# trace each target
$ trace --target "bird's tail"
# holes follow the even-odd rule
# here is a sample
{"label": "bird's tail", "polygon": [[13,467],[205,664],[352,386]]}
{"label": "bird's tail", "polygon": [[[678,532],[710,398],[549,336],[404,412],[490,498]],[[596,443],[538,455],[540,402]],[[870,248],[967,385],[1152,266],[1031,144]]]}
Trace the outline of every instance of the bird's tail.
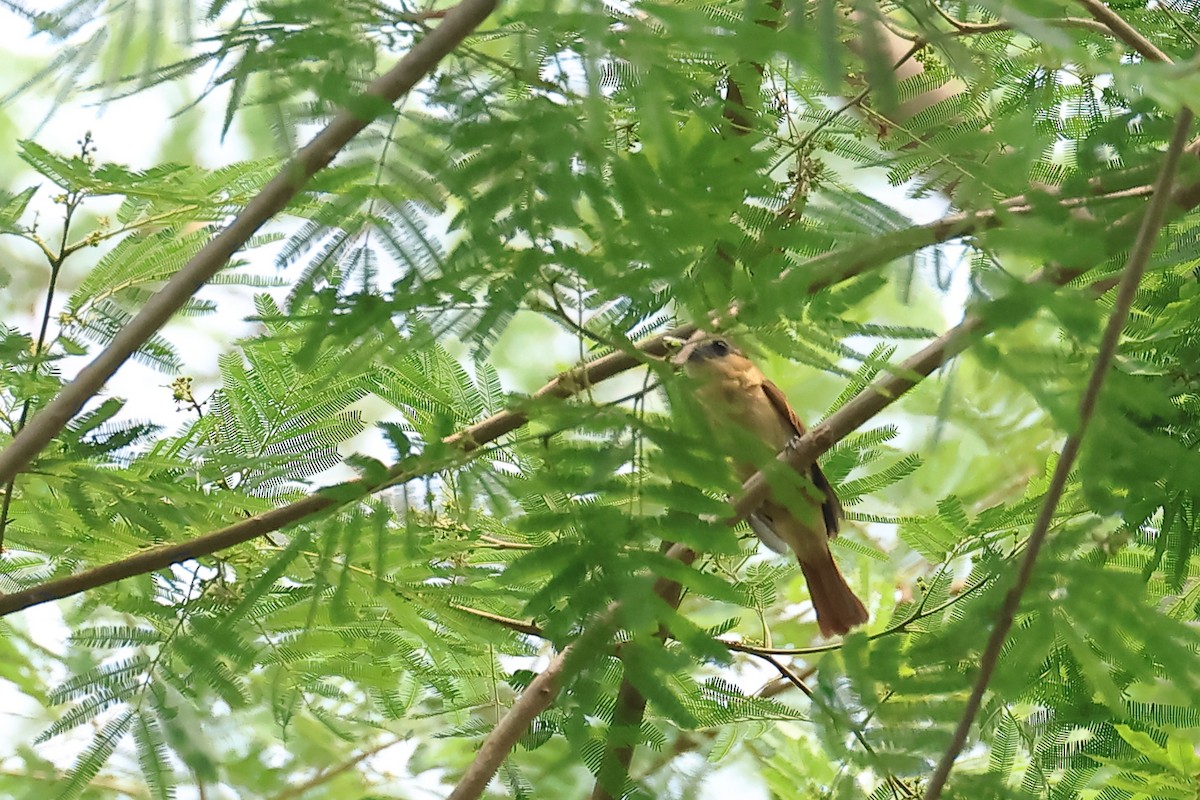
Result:
{"label": "bird's tail", "polygon": [[843,635],[856,625],[865,623],[868,619],[868,614],[864,606],[845,580],[827,548],[823,557],[799,562],[811,596],[820,630],[823,636]]}

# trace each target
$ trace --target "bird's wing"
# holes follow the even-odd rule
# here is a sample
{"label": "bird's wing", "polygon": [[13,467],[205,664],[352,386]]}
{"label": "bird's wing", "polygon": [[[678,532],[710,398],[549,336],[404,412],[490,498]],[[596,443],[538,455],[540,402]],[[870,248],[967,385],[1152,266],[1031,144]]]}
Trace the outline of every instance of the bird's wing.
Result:
{"label": "bird's wing", "polygon": [[[840,526],[839,521],[843,514],[842,504],[832,486],[815,461],[811,468],[811,479],[816,488],[823,493],[822,512],[828,535],[832,538],[837,535]],[[788,420],[797,435],[803,435],[807,429],[798,418],[781,390],[769,380],[764,380],[761,386],[764,393],[778,413]]]}
{"label": "bird's wing", "polygon": [[788,544],[776,531],[770,519],[759,513],[753,513],[746,519],[752,530],[759,540],[771,550],[780,554],[790,554],[792,551]]}

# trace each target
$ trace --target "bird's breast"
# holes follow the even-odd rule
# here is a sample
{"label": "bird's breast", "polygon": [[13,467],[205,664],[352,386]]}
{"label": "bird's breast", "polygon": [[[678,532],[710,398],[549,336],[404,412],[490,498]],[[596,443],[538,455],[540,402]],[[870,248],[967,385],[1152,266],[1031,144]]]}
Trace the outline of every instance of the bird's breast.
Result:
{"label": "bird's breast", "polygon": [[704,388],[704,406],[709,409],[714,424],[732,426],[761,441],[773,451],[779,451],[795,434],[790,425],[775,408],[764,392],[761,383],[732,374],[711,382]]}

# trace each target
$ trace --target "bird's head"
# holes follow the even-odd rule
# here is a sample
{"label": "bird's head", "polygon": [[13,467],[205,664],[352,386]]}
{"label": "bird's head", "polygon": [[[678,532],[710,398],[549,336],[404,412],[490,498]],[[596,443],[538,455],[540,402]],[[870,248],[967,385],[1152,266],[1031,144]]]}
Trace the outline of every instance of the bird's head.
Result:
{"label": "bird's head", "polygon": [[687,375],[705,380],[736,377],[745,374],[751,370],[757,371],[753,364],[738,347],[726,338],[714,336],[688,343],[677,358],[677,362],[682,364]]}

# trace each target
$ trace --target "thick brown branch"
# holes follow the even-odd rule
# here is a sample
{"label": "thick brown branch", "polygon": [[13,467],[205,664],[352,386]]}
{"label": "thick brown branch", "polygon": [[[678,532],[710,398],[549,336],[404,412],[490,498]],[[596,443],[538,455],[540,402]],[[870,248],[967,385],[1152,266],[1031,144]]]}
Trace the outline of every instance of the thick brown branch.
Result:
{"label": "thick brown branch", "polygon": [[1043,505],[1033,528],[1014,583],[1007,593],[980,661],[980,671],[950,743],[938,764],[924,794],[924,800],[938,800],[955,761],[964,746],[999,658],[1002,647],[1011,628],[1058,504],[1065,490],[1068,478],[1117,350],[1119,340],[1159,232],[1167,217],[1172,183],[1179,168],[1193,118],[1192,113],[1185,109],[1180,114],[1160,173],[1124,270],[1114,307],[1103,335],[1093,370],[1080,402],[1078,426],[1067,439],[1057,464]]}
{"label": "thick brown branch", "polygon": [[564,668],[576,644],[566,646],[535,679],[525,689],[481,744],[476,756],[447,800],[474,800],[480,796],[501,764],[511,751],[536,717],[550,706],[560,690],[560,681]]}
{"label": "thick brown branch", "polygon": [[[209,555],[304,520],[389,485],[394,485],[435,470],[438,465],[426,465],[422,468],[397,465],[383,483],[376,485],[360,482],[335,499],[328,495],[315,495],[188,541],[149,549],[123,559],[18,592],[0,596],[0,616],[73,595],[135,575],[147,573],[189,559]],[[971,215],[954,215],[931,225],[919,226],[882,239],[876,247],[848,258],[837,253],[815,258],[798,268],[784,272],[781,281],[793,274],[802,276],[810,293],[883,264],[903,254],[996,224],[994,211]],[[533,399],[567,398],[582,390],[644,363],[646,357],[658,358],[666,355],[671,340],[686,339],[697,331],[696,325],[684,325],[652,338],[633,349],[611,353],[557,377],[533,394]],[[528,420],[527,412],[517,409],[498,413],[446,439],[466,454],[523,426]],[[1008,209],[1018,214],[1023,208]]]}
{"label": "thick brown branch", "polygon": [[[798,470],[803,470],[839,441],[871,419],[947,361],[967,347],[973,337],[985,328],[984,318],[977,313],[968,315],[962,323],[950,329],[920,351],[906,360],[892,373],[875,381],[835,413],[800,437],[796,438],[779,454],[778,459]],[[742,485],[742,492],[734,504],[733,514],[724,521],[729,525],[735,525],[749,516],[766,498],[769,488],[765,474],[760,470]],[[1064,283],[1074,275],[1067,275],[1060,282]]]}
{"label": "thick brown branch", "polygon": [[[452,466],[443,461],[435,464],[400,464],[392,468],[387,479],[378,485],[360,481],[340,488],[337,498],[327,494],[315,495],[184,542],[157,547],[69,576],[0,597],[0,616],[202,556],[206,556],[307,519],[378,490]],[[955,214],[930,224],[917,226],[881,238],[870,248],[856,248],[850,256],[839,252],[816,257],[783,273],[781,282],[802,281],[805,290],[811,293],[880,266],[909,252],[1003,224],[1003,217],[990,211]],[[644,363],[647,357],[660,358],[668,354],[670,341],[688,338],[698,330],[696,325],[685,325],[656,336],[629,350],[611,353],[554,378],[534,394],[532,399],[567,398],[582,390]],[[466,454],[523,426],[528,420],[527,412],[517,409],[498,413],[446,439]],[[803,438],[805,450],[796,452],[794,464],[805,458],[811,461],[837,440],[828,427],[841,414],[854,412],[860,421],[841,430],[843,436],[871,417],[870,407],[878,400],[864,397],[866,392]],[[1123,200],[1150,195],[1152,186],[1142,186],[1087,198],[1064,198],[1059,204],[1071,208],[1114,200]],[[1178,189],[1173,198],[1177,207],[1186,210],[1200,204],[1200,181]],[[1032,208],[1019,196],[1000,203],[1006,214],[1024,214]],[[756,492],[760,503],[766,489],[758,475],[746,487]],[[739,519],[753,506],[751,499],[738,502]],[[947,357],[944,353],[929,372]]]}
{"label": "thick brown branch", "polygon": [[[503,761],[516,745],[535,717],[548,708],[558,694],[562,674],[573,653],[588,636],[607,639],[611,636],[611,627],[618,611],[618,604],[613,602],[584,635],[563,649],[539,676],[534,679],[487,737],[448,800],[474,800],[480,796]],[[682,590],[678,583],[660,578],[653,589],[666,602],[677,608]],[[541,635],[541,631],[531,624],[526,628],[523,622],[513,626],[515,621],[460,606],[460,610],[533,635]],[[666,557],[680,560],[690,565],[696,556],[691,550],[676,544],[667,549]],[[633,688],[633,697],[627,699],[627,710],[631,710],[639,702],[644,712],[644,698]]]}
{"label": "thick brown branch", "polygon": [[[191,296],[210,280],[262,225],[282,210],[300,191],[312,176],[329,164],[341,149],[373,120],[372,116],[361,108],[355,111],[344,109],[268,183],[235,219],[206,245],[147,302],[140,312],[116,334],[111,343],[68,384],[0,453],[0,484],[6,484],[57,435],[74,415],[92,398],[124,363],[186,303]],[[369,83],[364,95],[389,107],[407,93],[484,20],[495,8],[499,0],[465,0],[447,12],[441,24],[413,47],[391,70]]]}
{"label": "thick brown branch", "polygon": [[[307,519],[390,485],[401,483],[448,466],[443,462],[416,466],[400,464],[392,468],[387,479],[378,484],[359,481],[339,488],[338,494],[317,494],[187,541],[148,549],[122,559],[20,591],[0,596],[0,617],[45,602],[67,597],[133,576],[150,572],[190,559],[212,554]],[[685,338],[695,332],[695,326],[687,325],[648,339],[637,351],[612,353],[555,378],[535,393],[534,399],[566,398],[587,387],[640,364],[646,356],[665,356],[671,337]],[[494,415],[450,437],[446,443],[454,445],[465,455],[524,425],[529,419],[520,409]]]}
{"label": "thick brown branch", "polygon": [[[646,710],[646,699],[626,674],[619,687],[603,759],[590,800],[618,800],[622,797]],[[654,586],[654,593],[671,608],[678,608],[682,598],[682,587],[678,582],[659,577]],[[666,550],[667,557],[678,560],[690,566],[698,555],[691,549],[679,544],[672,544]],[[660,640],[667,640],[670,631],[661,627],[657,634]]]}
{"label": "thick brown branch", "polygon": [[[778,455],[778,459],[795,469],[803,470],[844,437],[864,424],[947,361],[967,347],[972,338],[985,328],[983,316],[975,313],[906,360],[893,372],[875,381],[827,419],[793,441]],[[1000,224],[1001,220],[993,211],[950,216],[927,226],[920,226],[900,233],[907,235],[919,235],[922,230],[942,241]],[[1200,203],[1200,183],[1192,183],[1162,197],[1157,185],[1114,193],[1124,195],[1149,195],[1166,208],[1173,206],[1177,212],[1190,210]],[[734,525],[743,520],[762,503],[770,488],[761,470],[745,482],[727,524]],[[1059,270],[1035,273],[1027,282],[1052,286],[1064,285],[1079,275],[1079,270]],[[1030,209],[1021,198],[1013,198],[1007,206],[1008,213],[1024,213]],[[1079,198],[1060,201],[1063,206],[1074,207],[1081,205]],[[1101,200],[1114,195],[1102,195],[1091,200]],[[884,242],[875,247],[886,249],[890,246]]]}
{"label": "thick brown branch", "polygon": [[591,800],[620,800],[624,795],[624,786],[628,779],[630,767],[644,718],[647,702],[645,697],[629,678],[624,676],[619,687],[606,743],[606,751],[591,794]]}
{"label": "thick brown branch", "polygon": [[1118,14],[1107,6],[1097,0],[1075,0],[1094,18],[1105,26],[1118,38],[1144,57],[1150,60],[1165,63],[1173,63],[1171,58],[1146,38]]}

